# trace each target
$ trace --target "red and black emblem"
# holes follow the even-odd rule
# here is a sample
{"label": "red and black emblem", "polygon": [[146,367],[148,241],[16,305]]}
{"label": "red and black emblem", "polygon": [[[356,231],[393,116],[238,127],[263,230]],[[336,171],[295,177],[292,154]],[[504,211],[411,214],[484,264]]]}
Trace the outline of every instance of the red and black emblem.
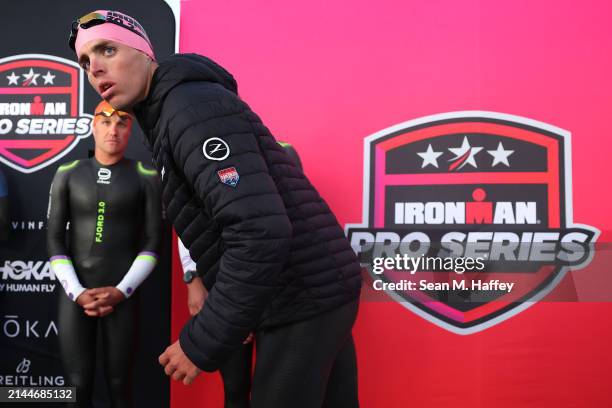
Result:
{"label": "red and black emblem", "polygon": [[56,161],[74,148],[80,139],[88,137],[91,133],[92,116],[83,113],[83,73],[77,63],[54,56],[38,54],[27,54],[0,59],[0,161],[23,173],[31,173],[41,169]]}
{"label": "red and black emblem", "polygon": [[[387,266],[371,273],[376,285],[415,313],[453,332],[467,334],[479,331],[498,323],[525,309],[551,291],[559,282],[569,267],[576,269],[585,266],[592,258],[591,246],[600,232],[592,227],[574,224],[571,194],[570,133],[556,127],[524,118],[498,113],[473,111],[448,113],[415,120],[379,132],[366,139],[364,182],[364,224],[346,226],[353,247],[370,271],[376,260],[406,256],[414,259],[422,258],[412,272]],[[465,268],[466,259],[479,259],[481,268]]]}

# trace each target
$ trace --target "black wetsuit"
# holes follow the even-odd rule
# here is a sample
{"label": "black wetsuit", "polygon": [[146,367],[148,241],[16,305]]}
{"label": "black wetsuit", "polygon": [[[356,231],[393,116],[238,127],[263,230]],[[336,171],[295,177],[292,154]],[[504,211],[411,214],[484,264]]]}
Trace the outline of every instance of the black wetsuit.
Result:
{"label": "black wetsuit", "polygon": [[[161,208],[158,181],[155,171],[144,168],[140,162],[124,159],[111,166],[103,166],[94,158],[65,164],[59,168],[53,180],[50,195],[47,243],[49,257],[64,255],[70,257],[81,286],[91,288],[117,285],[125,275],[140,251],[157,252],[160,236]],[[130,384],[131,369],[136,338],[137,316],[137,302],[133,296],[115,306],[114,311],[103,318],[92,318],[84,314],[84,309],[62,293],[59,304],[59,337],[62,360],[71,385],[77,387],[77,403],[69,407],[90,407],[94,373],[97,330],[99,321],[102,331],[105,373],[112,407],[131,407]],[[70,222],[69,231],[66,230],[66,222]]]}
{"label": "black wetsuit", "polygon": [[10,224],[9,218],[8,195],[8,188],[6,179],[2,171],[0,169],[0,241],[5,241],[8,239]]}

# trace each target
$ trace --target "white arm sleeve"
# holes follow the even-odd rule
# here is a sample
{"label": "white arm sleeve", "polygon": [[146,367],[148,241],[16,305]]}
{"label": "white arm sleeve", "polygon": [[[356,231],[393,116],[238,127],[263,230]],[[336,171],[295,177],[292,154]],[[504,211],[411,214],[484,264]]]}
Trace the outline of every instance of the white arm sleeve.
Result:
{"label": "white arm sleeve", "polygon": [[157,262],[157,254],[151,252],[145,251],[139,253],[126,274],[121,281],[116,287],[118,289],[124,294],[126,298],[130,297],[140,285],[149,275],[155,267]]}
{"label": "white arm sleeve", "polygon": [[195,271],[197,270],[195,262],[192,259],[189,252],[182,242],[180,238],[177,238],[178,244],[179,255],[183,269],[183,274],[187,271]]}
{"label": "white arm sleeve", "polygon": [[86,290],[81,284],[77,276],[72,263],[68,256],[59,255],[51,258],[51,267],[56,277],[61,284],[67,295],[72,301],[76,301],[80,294]]}

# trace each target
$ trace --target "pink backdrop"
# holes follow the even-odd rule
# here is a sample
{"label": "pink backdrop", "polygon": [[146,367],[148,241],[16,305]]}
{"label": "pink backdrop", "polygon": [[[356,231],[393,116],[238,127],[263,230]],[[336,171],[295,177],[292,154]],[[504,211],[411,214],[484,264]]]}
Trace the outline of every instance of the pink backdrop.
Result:
{"label": "pink backdrop", "polygon": [[[227,68],[238,80],[240,93],[279,139],[294,143],[303,160],[306,173],[335,212],[341,224],[361,222],[362,206],[363,138],[388,126],[418,117],[447,111],[484,110],[501,112],[532,118],[566,129],[572,133],[574,221],[594,226],[603,231],[598,242],[609,242],[612,228],[608,211],[612,206],[609,184],[609,113],[612,90],[612,45],[609,26],[612,4],[606,1],[477,1],[473,0],[293,2],[271,0],[265,1],[182,1],[180,51],[207,55]],[[359,362],[360,396],[363,407],[600,407],[612,405],[609,374],[612,307],[609,303],[540,303],[493,328],[468,336],[454,335],[420,318],[396,303],[364,303],[361,308],[355,331]],[[192,387],[172,384],[172,407],[222,406],[222,387],[218,376],[205,374]],[[186,319],[185,289],[174,274],[173,339]],[[599,254],[583,273],[605,270]]]}

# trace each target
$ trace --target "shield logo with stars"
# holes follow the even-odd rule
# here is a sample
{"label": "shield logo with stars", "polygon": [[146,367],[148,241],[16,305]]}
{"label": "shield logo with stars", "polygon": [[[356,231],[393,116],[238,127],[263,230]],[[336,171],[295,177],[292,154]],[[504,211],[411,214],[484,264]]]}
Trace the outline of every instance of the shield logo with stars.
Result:
{"label": "shield logo with stars", "polygon": [[554,289],[569,269],[581,268],[589,263],[593,255],[591,247],[600,232],[594,227],[573,223],[571,188],[571,153],[569,132],[541,122],[502,113],[468,111],[435,115],[403,123],[376,133],[365,140],[364,169],[364,221],[360,224],[347,225],[347,234],[362,262],[370,270],[372,289],[384,292],[418,315],[441,327],[459,334],[471,334],[493,326],[524,310]]}
{"label": "shield logo with stars", "polygon": [[41,54],[23,54],[0,59],[0,161],[21,173],[33,173],[55,162],[73,149],[81,139],[88,137],[91,133],[92,116],[83,112],[83,72],[76,62],[54,56]]}

